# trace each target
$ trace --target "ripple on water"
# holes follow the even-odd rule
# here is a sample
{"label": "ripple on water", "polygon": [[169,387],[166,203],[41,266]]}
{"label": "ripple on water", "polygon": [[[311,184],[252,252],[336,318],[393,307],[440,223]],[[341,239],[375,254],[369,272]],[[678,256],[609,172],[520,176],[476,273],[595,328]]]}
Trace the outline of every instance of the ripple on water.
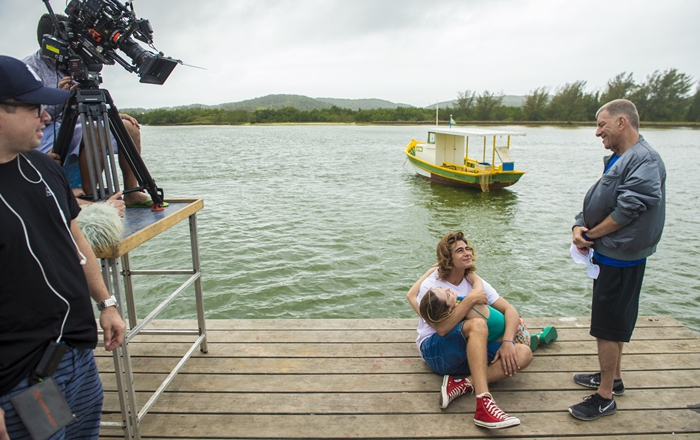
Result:
{"label": "ripple on water", "polygon": [[[568,257],[571,224],[588,187],[600,176],[604,151],[591,128],[511,127],[529,133],[512,141],[516,167],[527,171],[517,186],[491,193],[464,191],[418,179],[404,159],[403,148],[412,138],[424,139],[426,127],[300,126],[237,127],[143,127],[144,158],[158,184],[165,189],[166,197],[204,198],[206,207],[197,215],[207,316],[214,318],[379,318],[416,316],[405,300],[405,293],[435,260],[435,244],[445,232],[462,229],[478,251],[478,272],[526,316],[577,316],[590,314],[591,280]],[[696,130],[644,130],[645,137],[662,154],[668,170],[667,225],[657,254],[649,259],[640,308],[642,314],[671,314],[696,331],[700,331],[700,212],[700,193],[687,182],[687,170],[699,168],[700,156]],[[189,267],[188,228],[184,222],[131,252],[133,268]],[[140,316],[153,308],[176,283],[163,276],[135,278]],[[191,298],[178,299],[164,317],[194,317]]]}

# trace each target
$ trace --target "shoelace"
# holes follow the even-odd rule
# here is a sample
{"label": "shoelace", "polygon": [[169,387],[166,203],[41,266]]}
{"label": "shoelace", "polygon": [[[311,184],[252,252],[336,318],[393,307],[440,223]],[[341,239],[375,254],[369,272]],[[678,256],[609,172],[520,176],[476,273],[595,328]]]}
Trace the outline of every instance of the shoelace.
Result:
{"label": "shoelace", "polygon": [[463,386],[460,386],[453,388],[448,395],[450,399],[452,399],[458,396],[461,392],[461,388],[465,388]]}
{"label": "shoelace", "polygon": [[509,417],[496,405],[494,400],[485,397],[486,402],[485,403],[485,407],[488,413],[494,417],[503,420]]}
{"label": "shoelace", "polygon": [[592,409],[596,409],[598,408],[600,403],[596,397],[595,398],[595,394],[594,394],[584,397],[584,398],[582,402],[587,408]]}
{"label": "shoelace", "polygon": [[463,389],[469,387],[469,383],[465,380],[465,381],[456,386],[450,390],[449,396],[452,397],[456,396]]}
{"label": "shoelace", "polygon": [[456,386],[447,394],[451,401],[454,398],[459,396],[462,391],[461,390],[465,388],[471,388],[471,386],[468,380],[464,379],[460,384]]}

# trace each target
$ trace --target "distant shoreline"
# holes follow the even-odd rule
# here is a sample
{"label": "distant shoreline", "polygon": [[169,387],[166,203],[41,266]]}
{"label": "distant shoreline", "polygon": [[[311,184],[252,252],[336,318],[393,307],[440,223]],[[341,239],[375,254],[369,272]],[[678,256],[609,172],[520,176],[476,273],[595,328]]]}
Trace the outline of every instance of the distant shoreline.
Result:
{"label": "distant shoreline", "polygon": [[[269,126],[292,125],[347,125],[370,126],[374,125],[381,126],[409,126],[414,125],[435,126],[434,121],[374,121],[365,123],[351,122],[273,122],[267,123],[263,122],[255,123],[231,124],[165,124],[149,125],[154,127],[167,126]],[[515,125],[538,126],[588,126],[592,127],[596,125],[596,121],[458,121],[456,126],[487,125]],[[650,127],[661,128],[665,127],[672,128],[700,128],[700,122],[662,122],[640,121],[640,128]],[[446,121],[440,121],[440,126],[447,126],[450,124]]]}

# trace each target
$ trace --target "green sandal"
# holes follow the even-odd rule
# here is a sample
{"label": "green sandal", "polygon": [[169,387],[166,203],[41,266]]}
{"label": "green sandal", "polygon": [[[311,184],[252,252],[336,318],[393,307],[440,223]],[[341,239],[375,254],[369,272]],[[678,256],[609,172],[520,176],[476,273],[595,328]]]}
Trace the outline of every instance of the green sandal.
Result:
{"label": "green sandal", "polygon": [[545,326],[542,331],[538,333],[539,342],[543,344],[548,344],[558,338],[558,332],[554,326]]}
{"label": "green sandal", "polygon": [[539,344],[539,336],[536,334],[532,334],[530,337],[530,347],[532,352],[534,353],[537,348]]}

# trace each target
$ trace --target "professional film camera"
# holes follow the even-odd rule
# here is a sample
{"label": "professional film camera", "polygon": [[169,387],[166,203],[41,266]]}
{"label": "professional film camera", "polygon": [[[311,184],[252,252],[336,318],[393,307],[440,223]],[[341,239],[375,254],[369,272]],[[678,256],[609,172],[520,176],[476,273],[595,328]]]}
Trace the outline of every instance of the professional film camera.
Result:
{"label": "professional film camera", "polygon": [[[162,85],[180,61],[142,48],[135,39],[145,43],[153,48],[153,28],[148,20],[136,18],[133,8],[133,3],[122,4],[115,0],[72,0],[66,8],[68,22],[59,22],[52,11],[48,0],[44,0],[54,23],[54,35],[45,35],[41,54],[56,60],[60,66],[64,66],[69,70],[76,81],[95,79],[91,73],[99,72],[103,64],[112,65],[118,63],[128,71],[137,72],[140,77],[140,82]],[[131,65],[116,52],[118,48],[132,60]]]}
{"label": "professional film camera", "polygon": [[[127,70],[140,75],[140,82],[162,85],[175,67],[183,62],[164,56],[161,52],[144,49],[136,40],[146,43],[153,49],[153,30],[148,20],[136,18],[133,8],[133,1],[123,4],[116,0],[71,0],[66,9],[67,21],[59,21],[53,11],[48,0],[43,0],[53,23],[53,35],[44,35],[41,54],[55,60],[57,68],[65,69],[77,83],[65,105],[61,126],[53,150],[65,163],[75,127],[79,117],[83,133],[83,140],[93,192],[92,201],[105,200],[120,190],[115,158],[109,134],[113,135],[117,143],[119,153],[125,157],[140,186],[125,192],[146,190],[151,197],[154,211],[163,210],[163,190],[156,186],[126,128],[108,91],[98,87],[103,82],[100,73],[103,65],[119,64]],[[126,61],[116,50],[122,51],[133,63]]]}

